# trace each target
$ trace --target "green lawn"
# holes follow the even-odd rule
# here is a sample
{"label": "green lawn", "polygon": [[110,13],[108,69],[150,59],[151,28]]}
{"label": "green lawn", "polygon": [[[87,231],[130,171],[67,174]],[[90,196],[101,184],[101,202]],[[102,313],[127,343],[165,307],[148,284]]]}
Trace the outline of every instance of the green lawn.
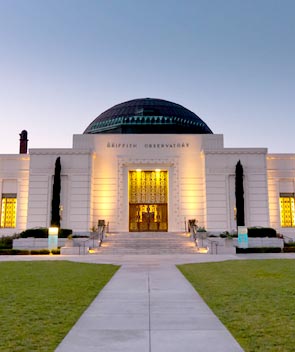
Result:
{"label": "green lawn", "polygon": [[112,265],[103,265],[67,262],[67,261],[34,261],[30,262],[0,262],[0,351],[53,351],[98,293],[110,279],[119,267]]}
{"label": "green lawn", "polygon": [[295,351],[295,260],[248,260],[246,261],[232,261],[213,263],[180,265],[179,268],[219,318],[225,324],[246,352],[264,352]]}

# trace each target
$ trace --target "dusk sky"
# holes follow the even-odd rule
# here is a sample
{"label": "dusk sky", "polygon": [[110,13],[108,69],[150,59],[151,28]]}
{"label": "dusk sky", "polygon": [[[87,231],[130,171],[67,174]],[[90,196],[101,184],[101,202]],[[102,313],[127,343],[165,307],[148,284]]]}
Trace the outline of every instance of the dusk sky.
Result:
{"label": "dusk sky", "polygon": [[165,99],[182,105],[197,114],[216,133],[224,134],[225,147],[267,147],[271,153],[295,153],[295,0],[55,0],[0,0],[0,109],[1,127],[0,154],[19,152],[19,133],[24,129],[28,130],[29,148],[72,148],[72,134],[80,134],[100,113],[114,105],[131,99],[147,97]]}

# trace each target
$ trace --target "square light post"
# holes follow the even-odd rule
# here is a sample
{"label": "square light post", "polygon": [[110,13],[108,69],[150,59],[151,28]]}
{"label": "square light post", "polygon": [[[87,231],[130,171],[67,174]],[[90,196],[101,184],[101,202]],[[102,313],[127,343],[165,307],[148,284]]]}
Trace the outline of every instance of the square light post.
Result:
{"label": "square light post", "polygon": [[50,251],[58,248],[58,237],[59,227],[49,227],[48,232],[48,248]]}
{"label": "square light post", "polygon": [[248,228],[245,226],[238,226],[238,244],[239,248],[248,248]]}

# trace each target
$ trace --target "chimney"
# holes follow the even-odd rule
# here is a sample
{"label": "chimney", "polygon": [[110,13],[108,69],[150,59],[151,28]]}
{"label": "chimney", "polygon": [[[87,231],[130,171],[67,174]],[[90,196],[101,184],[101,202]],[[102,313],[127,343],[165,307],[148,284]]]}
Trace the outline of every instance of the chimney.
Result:
{"label": "chimney", "polygon": [[28,135],[26,130],[24,130],[19,134],[20,136],[20,146],[19,153],[22,154],[27,154],[27,150],[28,142],[27,135]]}

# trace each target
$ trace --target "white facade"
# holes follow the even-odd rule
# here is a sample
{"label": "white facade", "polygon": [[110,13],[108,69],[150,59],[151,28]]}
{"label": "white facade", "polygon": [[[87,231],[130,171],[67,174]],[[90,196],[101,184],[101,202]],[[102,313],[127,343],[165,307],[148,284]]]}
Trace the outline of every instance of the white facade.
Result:
{"label": "white facade", "polygon": [[29,228],[50,226],[52,188],[55,163],[57,157],[61,158],[61,182],[62,228],[69,228],[78,233],[88,233],[100,218],[106,220],[111,231],[129,231],[129,221],[128,171],[133,170],[164,170],[168,172],[168,231],[184,231],[187,219],[197,219],[199,225],[213,232],[231,231],[237,227],[234,213],[235,203],[235,166],[240,159],[244,170],[245,221],[247,226],[272,226],[279,232],[293,237],[294,227],[281,227],[280,212],[280,194],[295,194],[295,154],[267,154],[266,148],[223,148],[223,135],[209,134],[168,134],[164,135],[110,134],[84,134],[73,136],[73,148],[65,149],[31,149],[29,154],[7,155],[0,155],[0,187],[2,196],[8,194],[15,194],[17,199],[15,227],[0,227],[0,236],[16,233]]}
{"label": "white facade", "polygon": [[[16,212],[17,216],[16,223],[16,228],[10,228],[0,227],[0,235],[12,234],[16,232],[20,229],[25,229],[27,225],[28,209],[28,201],[29,179],[29,174],[30,156],[26,154],[20,155],[0,155],[0,186],[1,198],[3,198],[3,195],[10,194],[15,194],[17,197]],[[1,208],[1,220],[3,215],[3,205]]]}

